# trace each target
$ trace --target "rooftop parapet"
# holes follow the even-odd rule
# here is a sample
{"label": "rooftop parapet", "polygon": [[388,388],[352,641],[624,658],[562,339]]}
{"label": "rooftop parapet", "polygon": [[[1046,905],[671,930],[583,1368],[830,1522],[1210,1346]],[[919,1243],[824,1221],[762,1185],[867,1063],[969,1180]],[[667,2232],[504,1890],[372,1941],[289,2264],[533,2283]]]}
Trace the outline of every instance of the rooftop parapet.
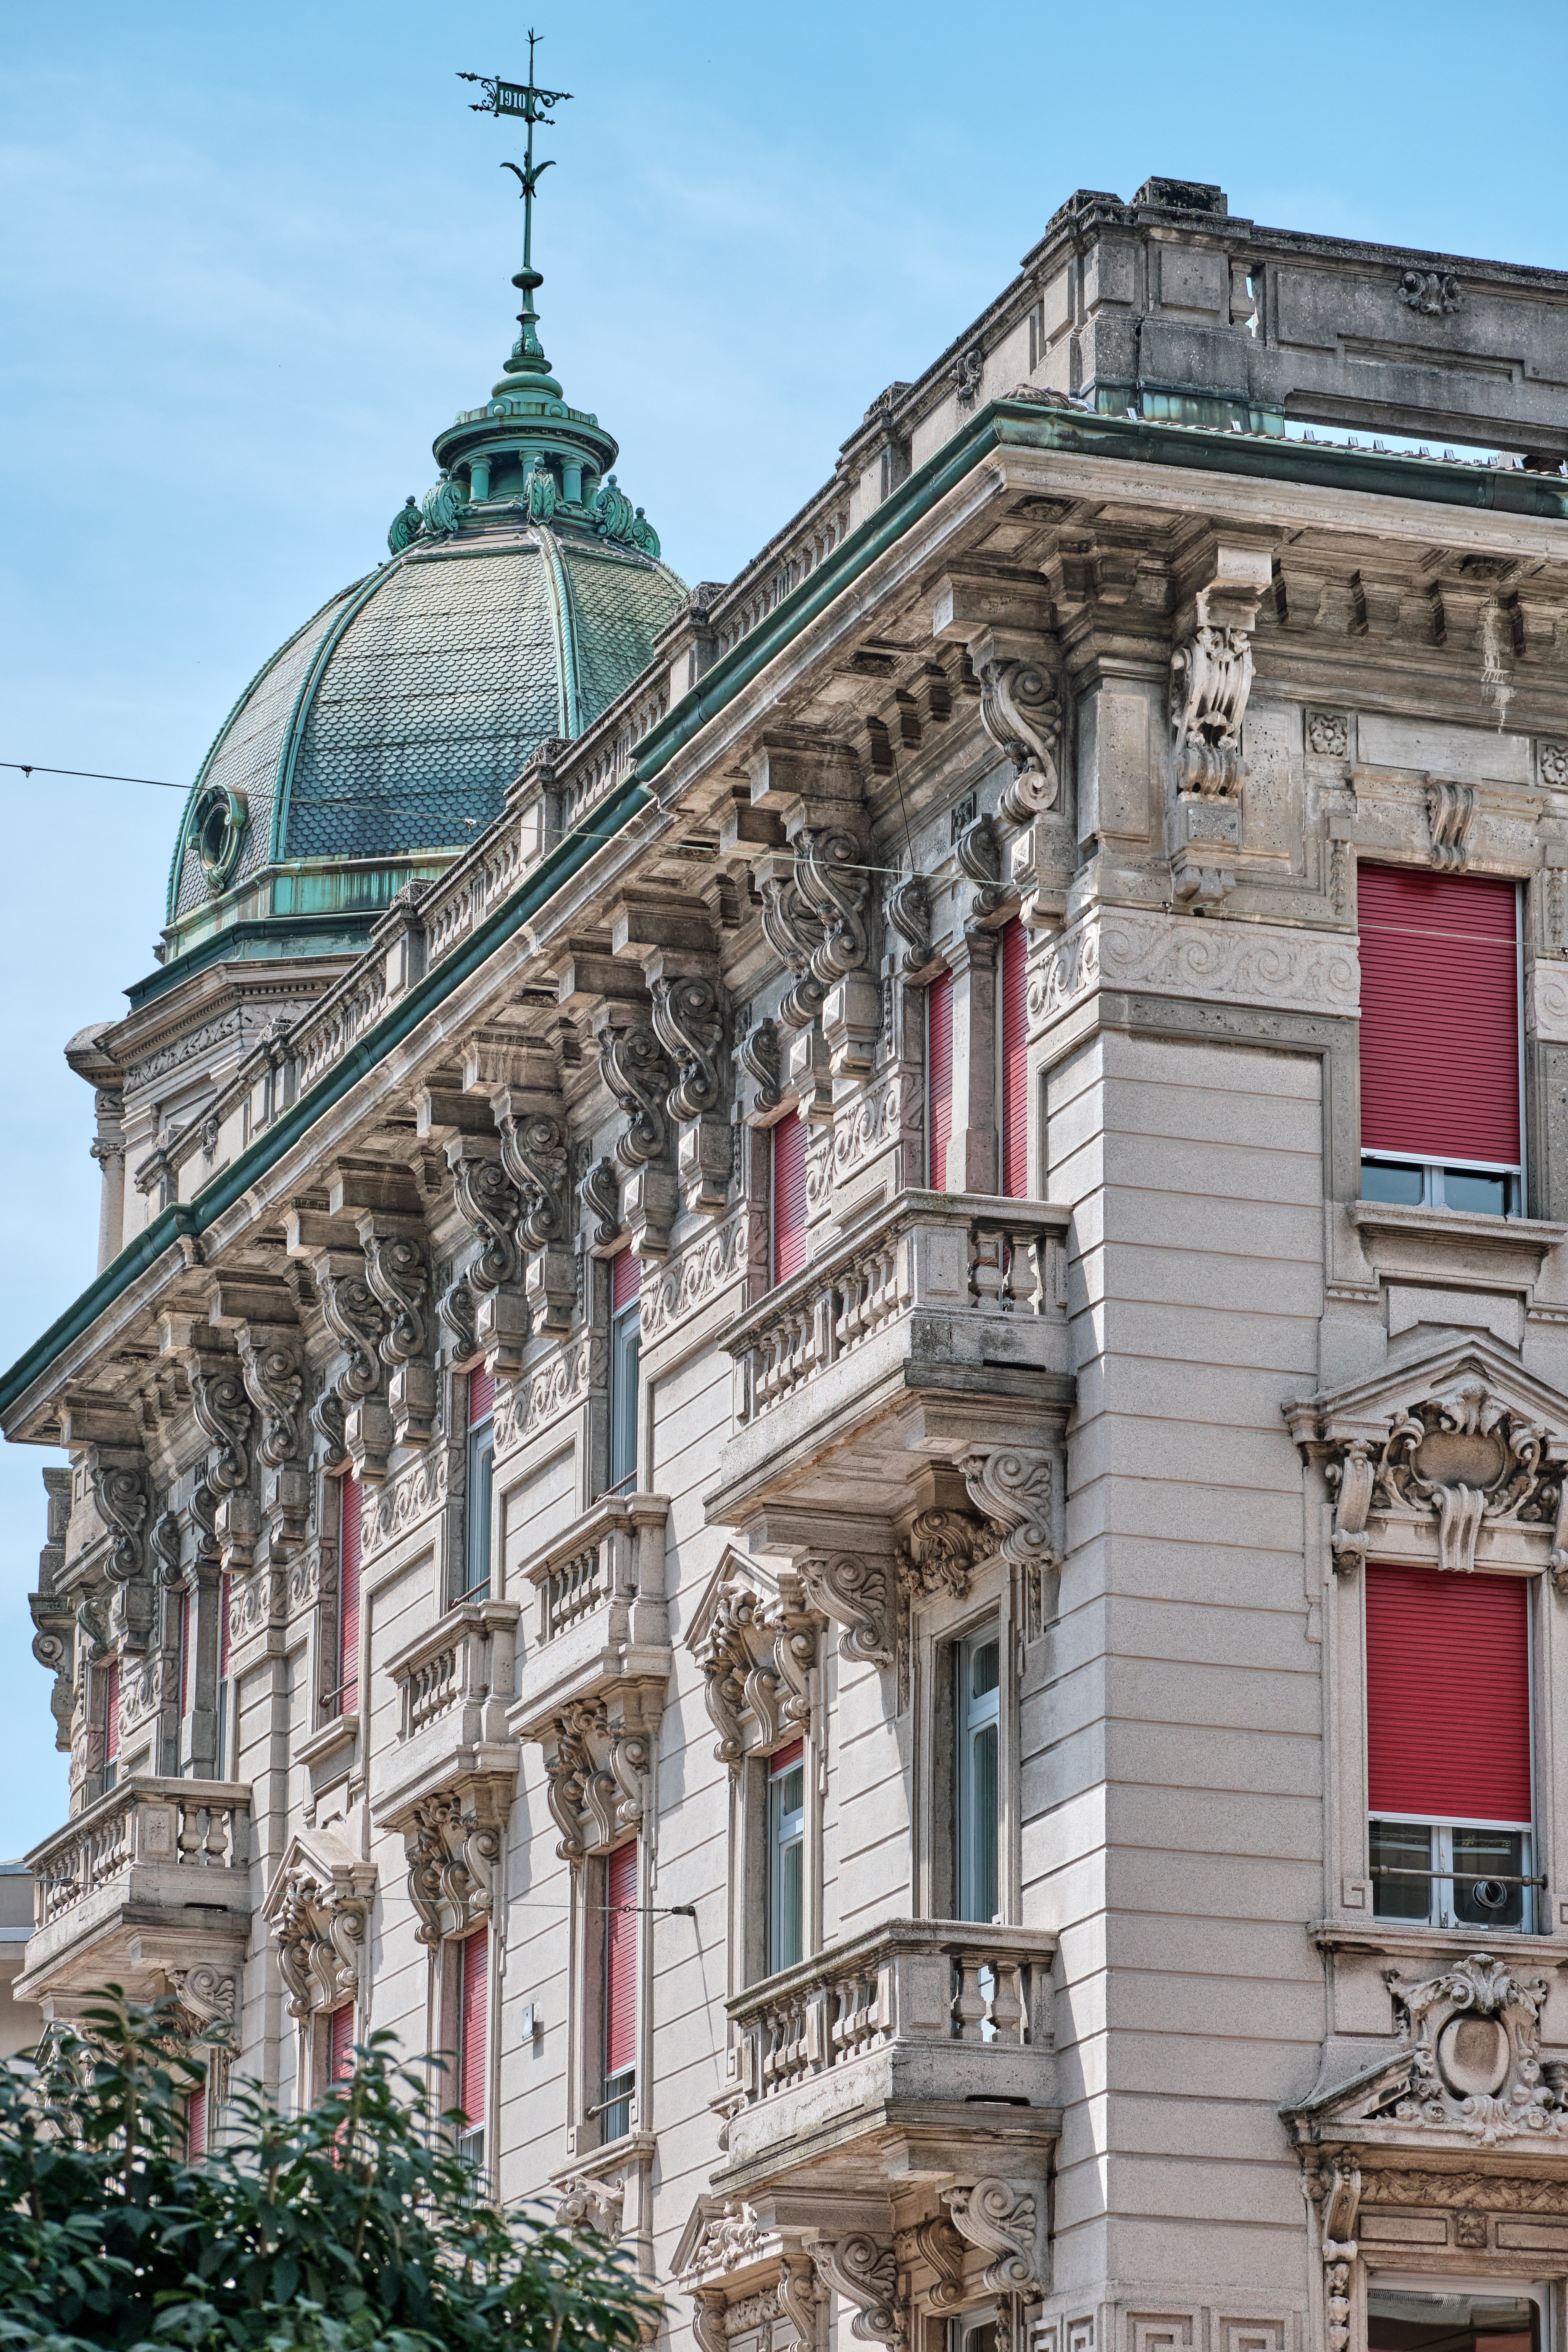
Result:
{"label": "rooftop parapet", "polygon": [[1514,454],[1550,472],[1568,455],[1568,273],[1268,227],[1231,215],[1222,189],[1152,177],[1128,204],[1110,193],[1079,190],[1058,210],[1022,266],[1039,289],[1035,381],[1082,398],[1102,413],[1283,434],[1288,420],[1468,442]]}

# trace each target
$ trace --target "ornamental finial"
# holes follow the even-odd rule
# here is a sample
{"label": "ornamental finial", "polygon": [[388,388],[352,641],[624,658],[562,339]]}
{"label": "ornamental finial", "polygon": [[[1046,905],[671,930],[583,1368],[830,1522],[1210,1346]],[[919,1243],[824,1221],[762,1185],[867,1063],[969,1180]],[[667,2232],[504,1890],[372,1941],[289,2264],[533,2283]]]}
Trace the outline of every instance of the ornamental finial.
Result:
{"label": "ornamental finial", "polygon": [[522,266],[510,281],[522,291],[523,307],[518,317],[521,333],[504,368],[507,374],[548,377],[548,363],[538,338],[533,294],[543,279],[531,262],[532,205],[537,184],[552,159],[534,163],[533,137],[535,123],[554,124],[549,110],[571,99],[572,93],[542,89],[534,82],[534,56],[538,37],[531,27],[528,36],[530,49],[528,81],[521,86],[498,77],[489,79],[461,72],[458,78],[479,84],[485,95],[472,105],[472,110],[490,112],[497,116],[522,120],[528,127],[524,165],[504,163],[500,166],[515,173],[520,183],[525,215]]}

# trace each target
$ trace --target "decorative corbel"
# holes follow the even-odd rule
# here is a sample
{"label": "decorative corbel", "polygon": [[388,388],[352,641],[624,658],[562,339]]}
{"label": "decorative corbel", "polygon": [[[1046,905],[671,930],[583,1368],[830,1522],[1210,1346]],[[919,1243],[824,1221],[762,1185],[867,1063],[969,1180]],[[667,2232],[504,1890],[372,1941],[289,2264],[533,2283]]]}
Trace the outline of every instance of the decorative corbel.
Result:
{"label": "decorative corbel", "polygon": [[946,2213],[941,2212],[915,2225],[912,2233],[915,2251],[933,2273],[935,2281],[928,2298],[933,2309],[942,2311],[957,2308],[963,2302],[964,2241]]}
{"label": "decorative corbel", "polygon": [[362,1482],[375,1483],[385,1478],[392,1441],[392,1418],[381,1394],[383,1377],[379,1345],[388,1325],[385,1311],[370,1285],[363,1252],[326,1248],[314,1255],[312,1270],[323,1318],[347,1358],[331,1386],[342,1412],[343,1444],[354,1474]]}
{"label": "decorative corbel", "polygon": [[1058,756],[1062,729],[1062,708],[1056,679],[1039,665],[1020,659],[984,661],[980,671],[982,720],[988,735],[1013,762],[1016,773],[1000,798],[1000,812],[1008,822],[1022,828],[1032,824],[1038,816],[1058,807],[1059,796]]}
{"label": "decorative corbel", "polygon": [[826,984],[813,971],[812,959],[823,938],[823,923],[799,885],[797,859],[793,852],[774,852],[760,860],[753,876],[763,902],[763,928],[767,940],[794,973],[794,984],[784,993],[778,1016],[788,1030],[809,1028],[826,996]]}
{"label": "decorative corbel", "polygon": [[1476,817],[1477,796],[1474,788],[1447,781],[1427,780],[1426,805],[1430,839],[1430,863],[1440,871],[1462,873],[1468,866],[1471,834]]}
{"label": "decorative corbel", "polygon": [[1375,1486],[1377,1466],[1367,1441],[1358,1440],[1349,1443],[1340,1456],[1324,1464],[1324,1478],[1335,1499],[1335,1516],[1330,1545],[1334,1573],[1344,1578],[1364,1570],[1369,1545],[1368,1520]]}
{"label": "decorative corbel", "polygon": [[425,1241],[405,1220],[368,1211],[357,1219],[369,1286],[384,1312],[386,1325],[378,1343],[381,1359],[390,1369],[388,1401],[394,1443],[426,1449],[434,1435],[437,1399],[426,1302],[431,1283]]}
{"label": "decorative corbel", "polygon": [[550,1109],[522,1108],[509,1092],[494,1098],[504,1167],[517,1191],[520,1204],[517,1237],[526,1253],[525,1291],[533,1329],[556,1335],[570,1330],[576,1295],[576,1277],[570,1244],[570,1142],[565,1119]]}
{"label": "decorative corbel", "polygon": [[895,968],[901,977],[910,978],[924,972],[931,961],[931,913],[927,883],[922,876],[915,873],[900,877],[887,897],[885,909],[889,924],[906,945],[895,957]]}
{"label": "decorative corbel", "polygon": [[[616,2243],[622,2232],[625,2204],[625,2183],[623,2179],[601,2178],[586,2172],[574,2177],[563,2184],[555,2209],[555,2222],[558,2229],[592,2231],[607,2243]],[[725,2342],[721,2326],[721,2345]]]}
{"label": "decorative corbel", "polygon": [[590,1166],[578,1186],[580,1202],[593,1222],[591,1243],[597,1249],[606,1248],[616,1240],[620,1233],[620,1183],[614,1163],[605,1157]]}
{"label": "decorative corbel", "polygon": [[669,1163],[671,1135],[666,1102],[672,1083],[669,1065],[650,1021],[640,1019],[623,1003],[611,1001],[601,1005],[595,1023],[604,1083],[626,1120],[615,1146],[615,1159],[627,1177],[624,1213],[639,1258],[666,1256],[679,1197]]}
{"label": "decorative corbel", "polygon": [[728,2352],[728,2338],[725,2326],[727,2297],[721,2285],[699,2285],[690,2290],[692,2307],[692,2330],[701,2352]]}
{"label": "decorative corbel", "polygon": [[1051,1454],[1042,1451],[1008,1446],[973,1449],[959,1465],[975,1509],[993,1524],[998,1534],[1000,1557],[1019,1570],[1023,1580],[1026,1632],[1031,1638],[1042,1630],[1046,1614],[1047,1580],[1061,1568],[1061,1555],[1052,1535],[1054,1476]]}
{"label": "decorative corbel", "polygon": [[289,2012],[299,2019],[331,2010],[359,1995],[374,1877],[374,1865],[347,1862],[324,1874],[298,1843],[286,1858],[264,1906],[287,1990]]}
{"label": "decorative corbel", "polygon": [[811,972],[826,991],[821,1008],[823,1034],[833,1078],[859,1078],[870,1074],[880,1018],[879,989],[866,971],[869,942],[865,913],[871,894],[868,851],[858,835],[841,826],[805,826],[795,835],[797,884],[822,932],[811,957]]}
{"label": "decorative corbel", "polygon": [[520,1265],[516,1234],[520,1207],[517,1192],[503,1163],[500,1139],[464,1135],[448,1141],[446,1154],[455,1180],[454,1197],[461,1220],[479,1245],[466,1270],[467,1286],[475,1301],[474,1339],[492,1376],[509,1381],[518,1378],[531,1326],[527,1302],[519,1286]]}
{"label": "decorative corbel", "polygon": [[153,1635],[154,1595],[147,1570],[147,1530],[152,1507],[144,1459],[139,1450],[94,1444],[88,1448],[86,1461],[91,1496],[110,1539],[101,1567],[112,1589],[110,1626],[127,1651],[143,1652]]}
{"label": "decorative corbel", "polygon": [[764,1115],[777,1108],[783,1098],[781,1045],[777,1024],[770,1018],[763,1018],[740,1041],[733,1051],[741,1068],[755,1087],[753,1108],[758,1115]]}
{"label": "decorative corbel", "polygon": [[222,1570],[242,1576],[249,1571],[259,1530],[259,1513],[248,1487],[250,1472],[249,1444],[253,1411],[237,1360],[195,1356],[190,1360],[189,1374],[195,1419],[210,1442],[205,1485],[215,1499],[213,1525]]}
{"label": "decorative corbel", "polygon": [[862,2231],[836,2241],[820,2241],[812,2247],[813,2258],[824,2282],[856,2309],[849,2331],[858,2340],[902,2346],[907,2335],[899,2306],[897,2252],[894,2246]]}
{"label": "decorative corbel", "polygon": [[1212,576],[1196,593],[1194,627],[1173,649],[1170,686],[1171,719],[1174,734],[1179,790],[1203,800],[1239,798],[1247,770],[1241,755],[1241,731],[1253,677],[1251,637],[1258,600],[1270,583],[1272,560],[1266,550],[1220,543],[1214,546]]}
{"label": "decorative corbel", "polygon": [[1352,2157],[1335,2155],[1326,2185],[1319,2177],[1308,2181],[1309,2192],[1320,2202],[1320,2254],[1323,2264],[1325,2338],[1327,2352],[1347,2352],[1350,2336],[1352,2276],[1358,2252],[1355,2235],[1362,2193],[1362,2176]]}
{"label": "decorative corbel", "polygon": [[975,919],[984,919],[995,912],[1007,895],[1002,884],[1001,847],[990,816],[982,814],[962,832],[955,845],[956,859],[963,872],[978,885],[971,912]]}
{"label": "decorative corbel", "polygon": [[796,1572],[809,1604],[840,1626],[839,1654],[847,1662],[890,1668],[895,1664],[894,1567],[890,1559],[847,1553],[807,1556],[796,1561]]}
{"label": "decorative corbel", "polygon": [[236,1334],[246,1390],[261,1423],[255,1451],[261,1468],[261,1507],[271,1559],[281,1563],[292,1556],[304,1540],[309,1520],[310,1481],[302,1464],[305,1381],[298,1333],[286,1328],[241,1323]]}
{"label": "decorative corbel", "polygon": [[[776,2295],[784,2316],[794,2330],[797,2352],[814,2352],[818,2339],[818,2316],[821,2299],[815,2263],[809,2254],[785,2251],[780,2258]],[[787,2347],[780,2346],[776,2352],[787,2352]]]}
{"label": "decorative corbel", "polygon": [[544,1742],[548,1804],[563,1835],[556,1852],[572,1864],[615,1843],[626,1831],[639,1829],[646,1812],[652,1758],[652,1732],[640,1717],[638,1688],[631,1686],[621,1702],[626,1711],[613,1718],[603,1697],[573,1700],[553,1720]]}
{"label": "decorative corbel", "polygon": [[969,2186],[944,2190],[943,2200],[961,2235],[972,2245],[991,2257],[983,2274],[985,2286],[994,2293],[1037,2297],[1049,2291],[1045,2251],[1044,2192],[1037,2185],[986,2176]]}
{"label": "decorative corbel", "polygon": [[654,1027],[676,1076],[666,1100],[669,1116],[679,1123],[678,1167],[685,1205],[692,1213],[720,1217],[727,1210],[732,1160],[731,1129],[722,1113],[724,1090],[721,1072],[724,1029],[722,991],[713,979],[700,973],[673,974],[649,968]]}

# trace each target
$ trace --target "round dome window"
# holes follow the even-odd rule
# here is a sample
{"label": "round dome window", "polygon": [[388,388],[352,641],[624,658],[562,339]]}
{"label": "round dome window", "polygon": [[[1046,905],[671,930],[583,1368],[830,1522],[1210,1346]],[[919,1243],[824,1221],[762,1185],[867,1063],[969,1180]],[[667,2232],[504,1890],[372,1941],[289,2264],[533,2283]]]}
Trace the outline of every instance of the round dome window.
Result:
{"label": "round dome window", "polygon": [[207,886],[214,894],[220,892],[229,880],[238,858],[247,823],[247,803],[244,794],[215,784],[204,791],[194,812],[193,835]]}

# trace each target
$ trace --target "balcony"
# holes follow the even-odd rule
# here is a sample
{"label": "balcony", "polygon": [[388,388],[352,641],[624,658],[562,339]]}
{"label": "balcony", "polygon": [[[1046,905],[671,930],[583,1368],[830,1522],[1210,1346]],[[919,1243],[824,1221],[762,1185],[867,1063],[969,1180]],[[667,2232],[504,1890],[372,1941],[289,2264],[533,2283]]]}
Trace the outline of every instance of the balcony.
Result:
{"label": "balcony", "polygon": [[574,1702],[613,1697],[617,1690],[667,1682],[670,1663],[664,1577],[668,1498],[636,1494],[605,1496],[523,1568],[533,1594],[533,1625],[520,1678],[515,1718],[531,1738]]}
{"label": "balcony", "polygon": [[719,2104],[728,2115],[727,2160],[713,2187],[749,2198],[783,2189],[859,2189],[889,2176],[989,2170],[1013,2177],[1038,2172],[1059,2129],[1050,2007],[1056,1937],[1047,1931],[898,1918],[778,1974],[729,2000],[731,2079]]}
{"label": "balcony", "polygon": [[34,1925],[15,1998],[68,2009],[73,1998],[113,1981],[141,1999],[156,1997],[201,1965],[232,1974],[243,1961],[251,1924],[250,1790],[247,1785],[169,1778],[135,1779],[100,1799],[26,1857],[34,1876]]}
{"label": "balcony", "polygon": [[1062,1423],[1072,1395],[1065,1295],[1065,1248],[1071,1211],[1047,1203],[908,1190],[874,1221],[775,1291],[735,1326],[724,1342],[735,1363],[734,1434],[723,1451],[718,1486],[706,1498],[709,1519],[733,1525],[771,1502],[890,1516],[905,1506],[910,1475],[928,1456],[956,1456],[982,1433],[976,1409],[998,1434],[1037,1438],[1042,1412]]}
{"label": "balcony", "polygon": [[378,1823],[398,1826],[421,1800],[435,1793],[468,1793],[479,1783],[492,1783],[509,1804],[518,1769],[519,1746],[506,1721],[514,1696],[517,1631],[521,1610],[519,1602],[486,1599],[458,1604],[388,1661],[386,1672],[399,1697],[396,1741],[376,1759],[372,1814]]}

